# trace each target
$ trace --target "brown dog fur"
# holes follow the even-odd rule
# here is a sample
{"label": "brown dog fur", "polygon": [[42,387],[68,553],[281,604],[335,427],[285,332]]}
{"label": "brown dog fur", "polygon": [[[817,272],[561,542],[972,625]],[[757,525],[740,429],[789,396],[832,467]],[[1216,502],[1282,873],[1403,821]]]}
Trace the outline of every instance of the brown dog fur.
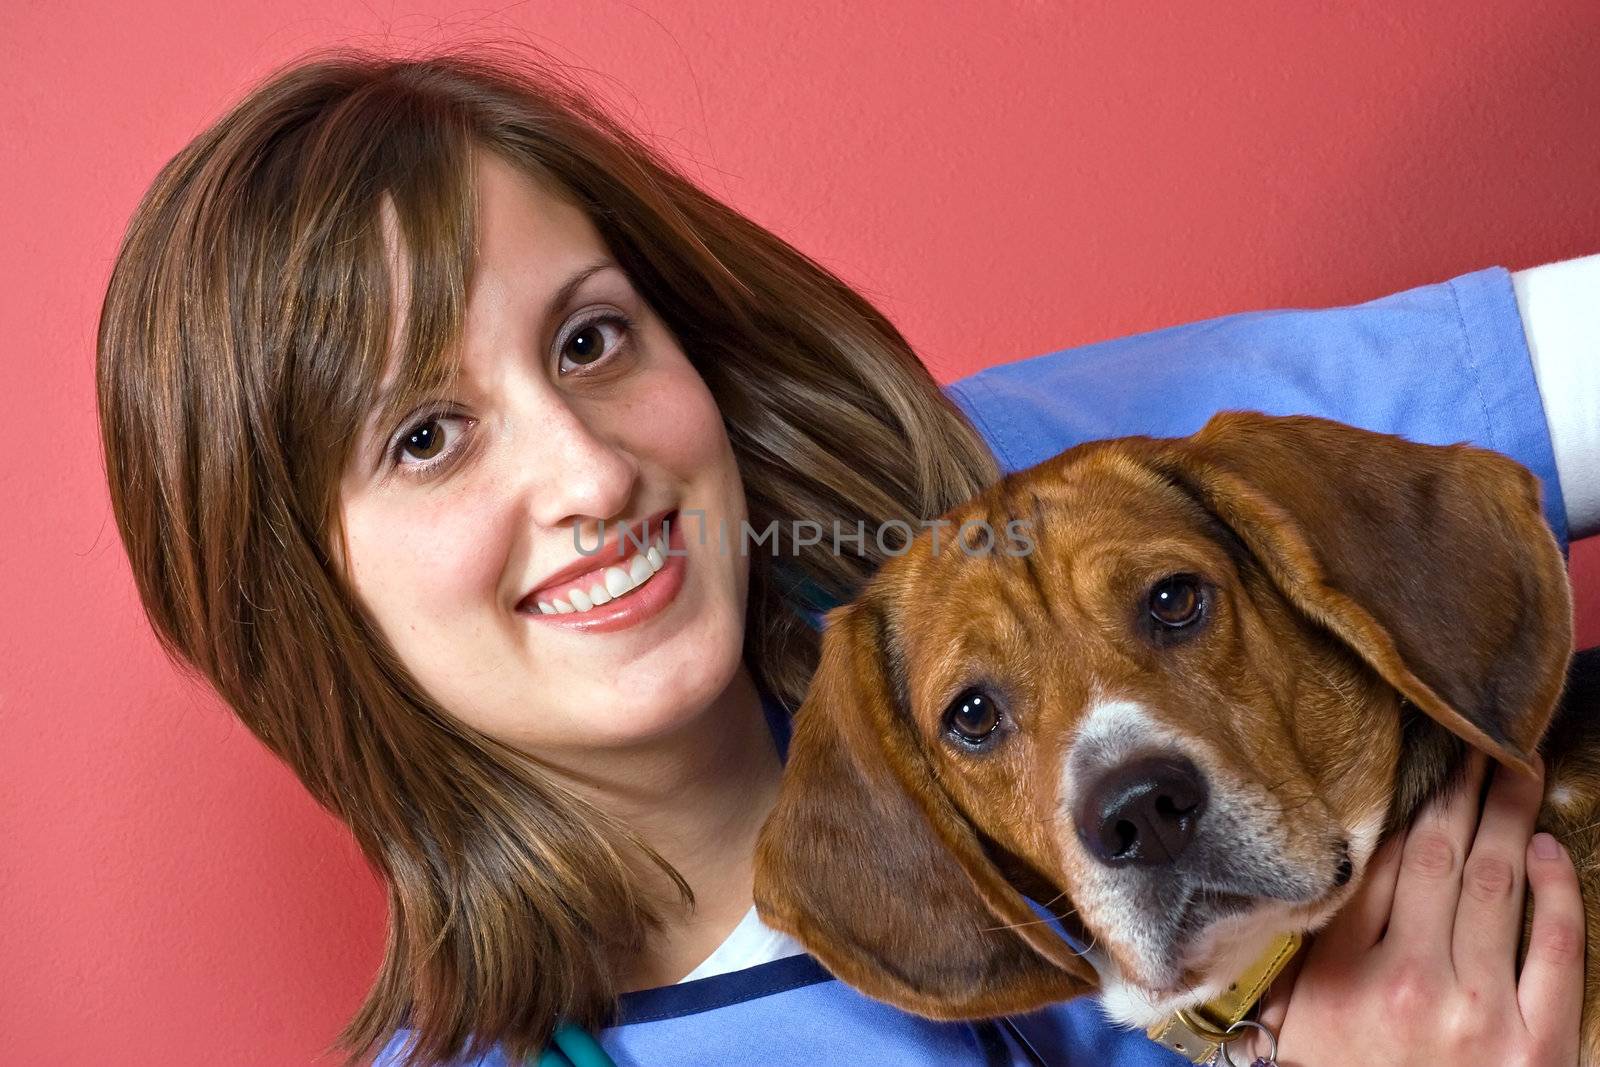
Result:
{"label": "brown dog fur", "polygon": [[[1542,518],[1538,480],[1504,455],[1467,446],[1429,447],[1315,418],[1225,413],[1185,440],[1127,438],[1084,445],[1007,478],[946,517],[953,523],[1027,521],[1032,551],[971,554],[925,533],[883,567],[857,599],[827,615],[819,670],[797,718],[779,801],[757,845],[755,900],[764,921],[795,936],[836,975],[870,995],[932,1018],[978,1018],[1028,1010],[1097,988],[1107,967],[1165,1007],[1196,1003],[1282,929],[1315,929],[1351,896],[1380,837],[1406,825],[1419,805],[1456,781],[1469,744],[1521,768],[1546,736],[1548,798],[1540,823],[1566,843],[1582,871],[1591,945],[1600,930],[1592,858],[1600,847],[1600,682],[1573,686],[1568,714],[1551,730],[1571,654],[1571,593],[1558,547]],[[1213,783],[1224,784],[1260,833],[1261,930],[1222,923],[1238,943],[1195,936],[1166,972],[1117,925],[1114,895],[1071,828],[1068,762],[1090,710],[1116,700],[1140,709],[1164,734],[1183,739]],[[1143,615],[1151,585],[1174,573],[1199,576],[1207,595],[1203,624],[1176,640]],[[1001,707],[1001,724],[980,752],[950,738],[945,716],[952,699],[977,685]],[[1028,905],[1027,894],[1102,955],[1100,965],[1072,953]],[[1600,1063],[1600,1013],[1585,1011],[1585,1061]],[[1597,992],[1597,952],[1589,952],[1588,1004]],[[1341,848],[1355,876],[1338,881]]]}

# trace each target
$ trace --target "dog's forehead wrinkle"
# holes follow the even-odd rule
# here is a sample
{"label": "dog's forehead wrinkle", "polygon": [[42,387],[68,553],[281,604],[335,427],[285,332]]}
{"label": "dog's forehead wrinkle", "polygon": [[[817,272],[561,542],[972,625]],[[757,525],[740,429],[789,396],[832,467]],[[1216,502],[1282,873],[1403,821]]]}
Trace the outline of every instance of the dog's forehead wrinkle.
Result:
{"label": "dog's forehead wrinkle", "polygon": [[1076,493],[1093,501],[1107,504],[1126,514],[1182,507],[1187,511],[1198,506],[1184,489],[1137,458],[1117,449],[1106,449],[1076,467],[1065,481]]}
{"label": "dog's forehead wrinkle", "polygon": [[1073,466],[1063,478],[1058,518],[1069,517],[1073,530],[1085,532],[1090,543],[1149,546],[1160,537],[1191,551],[1201,545],[1219,550],[1224,558],[1232,560],[1234,546],[1227,543],[1232,533],[1184,487],[1119,449],[1106,449]]}
{"label": "dog's forehead wrinkle", "polygon": [[872,637],[884,662],[889,679],[894,711],[904,722],[911,723],[911,699],[904,651],[896,619],[897,613],[892,606],[873,600],[868,606],[867,622],[872,631]]}
{"label": "dog's forehead wrinkle", "polygon": [[1021,569],[1022,560],[1007,556],[960,558],[927,573],[936,574],[915,596],[908,585],[895,593],[901,616],[891,629],[902,661],[901,668],[916,710],[935,704],[941,706],[967,685],[988,682],[1015,692],[1031,692],[1045,664],[1063,659],[1068,651],[1061,629],[1045,619],[1035,591],[1021,580],[996,575],[996,569]]}
{"label": "dog's forehead wrinkle", "polygon": [[948,587],[976,600],[980,594],[992,598],[1014,624],[1035,631],[1042,621],[1047,624],[1054,614],[1050,591],[1057,582],[1052,576],[1052,567],[1063,551],[1049,525],[1035,522],[1025,532],[1031,544],[1023,546],[1013,541],[1008,525],[1017,519],[1015,508],[1005,507],[985,517],[996,537],[992,551],[969,554],[957,547],[948,553],[949,561],[942,564]]}
{"label": "dog's forehead wrinkle", "polygon": [[1041,574],[1036,559],[1041,547],[1036,534],[1032,549],[1023,552],[1017,557],[1025,574],[1025,586],[1043,607],[1043,611],[1046,617],[1054,621],[1056,617],[1056,611],[1051,594],[1051,583],[1045,575]]}
{"label": "dog's forehead wrinkle", "polygon": [[1043,517],[1045,509],[1045,505],[1037,491],[1030,488],[1028,495],[1029,503],[1028,516],[1034,528],[1038,529],[1041,535],[1044,533]]}

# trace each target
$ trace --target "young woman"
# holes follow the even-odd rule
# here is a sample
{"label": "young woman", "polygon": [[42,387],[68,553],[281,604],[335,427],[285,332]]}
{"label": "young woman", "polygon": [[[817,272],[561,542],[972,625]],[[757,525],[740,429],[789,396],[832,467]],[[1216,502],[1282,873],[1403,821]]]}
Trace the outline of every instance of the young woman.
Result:
{"label": "young woman", "polygon": [[[1316,413],[1429,441],[1472,439],[1506,451],[1541,475],[1563,544],[1570,520],[1561,490],[1576,433],[1548,430],[1511,280],[1494,269],[1352,309],[1239,316],[996,368],[941,391],[890,322],[824,269],[689,183],[575,92],[522,59],[482,53],[399,62],[345,53],[304,62],[270,79],[165,166],[135,213],[108,290],[99,335],[99,407],[115,514],[150,621],[170,653],[206,677],[249,727],[355,835],[391,890],[388,949],[375,985],[340,1046],[383,1063],[523,1063],[565,1022],[545,1062],[694,1063],[1171,1062],[1164,1049],[1107,1026],[1087,1000],[996,1025],[934,1024],[859,997],[758,921],[750,903],[752,845],[777,786],[788,720],[815,669],[820,612],[852,595],[885,554],[874,538],[808,544],[791,536],[798,519],[847,530],[936,517],[995,478],[1092,436],[1189,432],[1223,406]],[[1513,1045],[1574,1060],[1578,971],[1542,946],[1571,931],[1578,904],[1570,862],[1528,845],[1537,786],[1506,780],[1475,838],[1476,792],[1442,810],[1430,842],[1451,857],[1438,879],[1413,883],[1391,855],[1375,860],[1362,931],[1372,968],[1389,911],[1454,915],[1467,854],[1502,856],[1516,876],[1495,915],[1514,913],[1527,870],[1537,905],[1535,951],[1523,973],[1557,991],[1547,1009],[1518,1008],[1514,933],[1479,951],[1492,978],[1457,985]],[[1373,1035],[1352,1032],[1333,1056],[1317,1035],[1356,1005],[1381,1005],[1381,968],[1341,987],[1313,957],[1284,1025],[1296,1062],[1346,1062]],[[1444,960],[1406,973],[1451,976],[1449,922],[1416,925],[1403,961]],[[716,541],[743,522],[778,537],[746,554]],[[1436,1058],[1459,1027],[1435,1026],[1410,1049]],[[1483,1043],[1457,1062],[1503,1063],[1505,1049]],[[1455,1004],[1442,984],[1419,1023]]]}

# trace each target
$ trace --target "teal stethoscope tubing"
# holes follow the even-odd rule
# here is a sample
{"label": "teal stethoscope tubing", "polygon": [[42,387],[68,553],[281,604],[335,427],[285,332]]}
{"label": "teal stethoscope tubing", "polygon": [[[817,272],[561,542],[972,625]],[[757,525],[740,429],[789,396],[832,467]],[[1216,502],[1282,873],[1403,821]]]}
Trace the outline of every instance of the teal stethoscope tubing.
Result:
{"label": "teal stethoscope tubing", "polygon": [[552,1039],[553,1047],[547,1047],[536,1061],[529,1061],[529,1067],[616,1067],[615,1063],[592,1036],[574,1024],[562,1023],[555,1030]]}

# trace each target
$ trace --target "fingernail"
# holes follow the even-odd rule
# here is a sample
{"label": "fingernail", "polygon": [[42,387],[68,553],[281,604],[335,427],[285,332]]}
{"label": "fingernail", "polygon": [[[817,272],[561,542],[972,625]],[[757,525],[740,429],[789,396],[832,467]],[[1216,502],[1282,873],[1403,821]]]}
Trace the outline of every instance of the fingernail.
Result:
{"label": "fingernail", "polygon": [[1545,860],[1551,860],[1560,856],[1561,847],[1557,840],[1548,833],[1541,832],[1534,835],[1532,839],[1532,848],[1536,857]]}

